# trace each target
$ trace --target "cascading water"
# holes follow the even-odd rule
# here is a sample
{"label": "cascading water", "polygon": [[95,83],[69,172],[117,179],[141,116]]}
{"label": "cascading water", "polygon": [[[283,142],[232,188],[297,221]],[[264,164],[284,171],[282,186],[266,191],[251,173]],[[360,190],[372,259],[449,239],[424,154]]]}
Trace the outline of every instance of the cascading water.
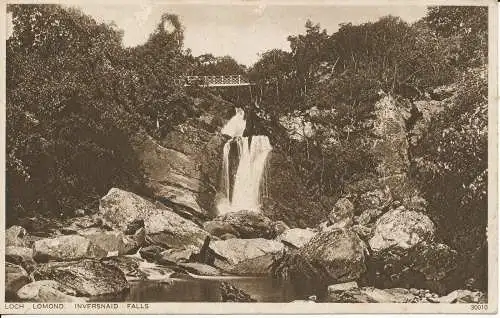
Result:
{"label": "cascading water", "polygon": [[[233,137],[225,143],[223,150],[223,161],[222,178],[223,196],[217,204],[219,215],[242,210],[249,210],[256,211],[260,210],[260,201],[262,189],[261,185],[265,174],[266,161],[272,147],[267,136],[259,136],[242,137],[246,126],[246,121],[244,118],[244,110],[237,108],[235,114],[222,130],[222,133]],[[237,158],[238,162],[236,172],[232,171],[230,163],[232,150],[237,150]],[[236,145],[236,149],[232,148]]]}

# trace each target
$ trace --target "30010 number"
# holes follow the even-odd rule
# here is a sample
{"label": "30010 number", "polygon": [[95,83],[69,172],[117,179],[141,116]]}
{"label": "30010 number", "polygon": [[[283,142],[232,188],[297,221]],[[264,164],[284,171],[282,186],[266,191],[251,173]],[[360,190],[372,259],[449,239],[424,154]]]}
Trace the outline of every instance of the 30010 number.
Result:
{"label": "30010 number", "polygon": [[486,304],[475,304],[471,305],[471,310],[474,311],[486,311],[488,309],[488,305]]}

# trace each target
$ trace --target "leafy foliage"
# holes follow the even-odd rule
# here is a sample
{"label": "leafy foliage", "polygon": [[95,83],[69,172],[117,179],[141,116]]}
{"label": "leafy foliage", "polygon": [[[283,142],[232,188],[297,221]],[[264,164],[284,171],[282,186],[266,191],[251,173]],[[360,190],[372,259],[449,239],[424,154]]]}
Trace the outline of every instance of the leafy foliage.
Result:
{"label": "leafy foliage", "polygon": [[[122,33],[112,24],[99,23],[75,9],[52,5],[10,5],[9,10],[13,15],[14,32],[7,42],[7,205],[10,219],[35,213],[58,215],[67,214],[77,207],[90,207],[113,186],[130,187],[140,192],[142,175],[131,152],[130,138],[141,131],[160,134],[190,114],[185,93],[173,85],[173,79],[183,70],[182,29],[176,16],[164,15],[158,27],[145,45],[129,50],[124,49],[121,43]],[[172,31],[163,26],[168,22],[174,27]]]}

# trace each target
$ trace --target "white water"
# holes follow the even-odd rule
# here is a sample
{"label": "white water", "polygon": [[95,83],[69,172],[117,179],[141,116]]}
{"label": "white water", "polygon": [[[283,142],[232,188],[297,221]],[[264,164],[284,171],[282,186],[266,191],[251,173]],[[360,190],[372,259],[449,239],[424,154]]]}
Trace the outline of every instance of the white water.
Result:
{"label": "white water", "polygon": [[[265,172],[266,161],[272,147],[267,136],[260,136],[244,137],[242,136],[246,126],[243,110],[237,109],[236,115],[230,120],[222,130],[222,133],[234,137],[225,143],[223,150],[223,172],[222,181],[224,190],[223,196],[219,201],[217,205],[219,214],[224,214],[244,210],[260,211],[261,192],[266,189],[261,186]],[[230,167],[229,157],[232,145],[236,144],[238,153],[238,164],[232,187],[231,188]]]}
{"label": "white water", "polygon": [[246,126],[246,121],[244,118],[244,114],[245,116],[244,110],[240,108],[236,108],[236,113],[228,122],[223,128],[220,133],[233,137],[238,136],[242,136]]}

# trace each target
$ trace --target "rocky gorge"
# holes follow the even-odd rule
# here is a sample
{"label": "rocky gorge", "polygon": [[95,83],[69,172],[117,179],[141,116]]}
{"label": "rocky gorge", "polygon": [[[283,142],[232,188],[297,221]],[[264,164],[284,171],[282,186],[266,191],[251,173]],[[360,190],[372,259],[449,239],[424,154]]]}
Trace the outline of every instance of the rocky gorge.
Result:
{"label": "rocky gorge", "polygon": [[112,188],[100,199],[97,211],[76,210],[74,217],[61,220],[37,218],[26,218],[6,230],[6,294],[9,301],[45,302],[85,302],[128,293],[136,281],[153,281],[169,284],[178,279],[214,279],[219,281],[220,301],[255,301],[255,295],[234,286],[225,278],[234,277],[260,277],[289,282],[296,295],[294,301],[323,302],[437,303],[486,302],[486,294],[456,278],[463,261],[458,252],[442,242],[434,224],[427,214],[427,203],[408,178],[409,162],[405,113],[396,108],[394,99],[386,94],[375,105],[373,128],[373,154],[379,158],[375,173],[352,182],[347,186],[349,192],[338,198],[331,205],[316,203],[301,186],[300,178],[277,151],[271,151],[267,164],[266,193],[260,210],[242,210],[218,214],[216,203],[221,191],[221,160],[224,144],[231,138],[219,132],[233,114],[233,106],[221,100],[205,105],[202,100],[193,100],[203,110],[199,116],[179,125],[165,139],[157,140],[149,136],[138,135],[133,147],[143,169],[145,180],[144,196],[119,188]]}

